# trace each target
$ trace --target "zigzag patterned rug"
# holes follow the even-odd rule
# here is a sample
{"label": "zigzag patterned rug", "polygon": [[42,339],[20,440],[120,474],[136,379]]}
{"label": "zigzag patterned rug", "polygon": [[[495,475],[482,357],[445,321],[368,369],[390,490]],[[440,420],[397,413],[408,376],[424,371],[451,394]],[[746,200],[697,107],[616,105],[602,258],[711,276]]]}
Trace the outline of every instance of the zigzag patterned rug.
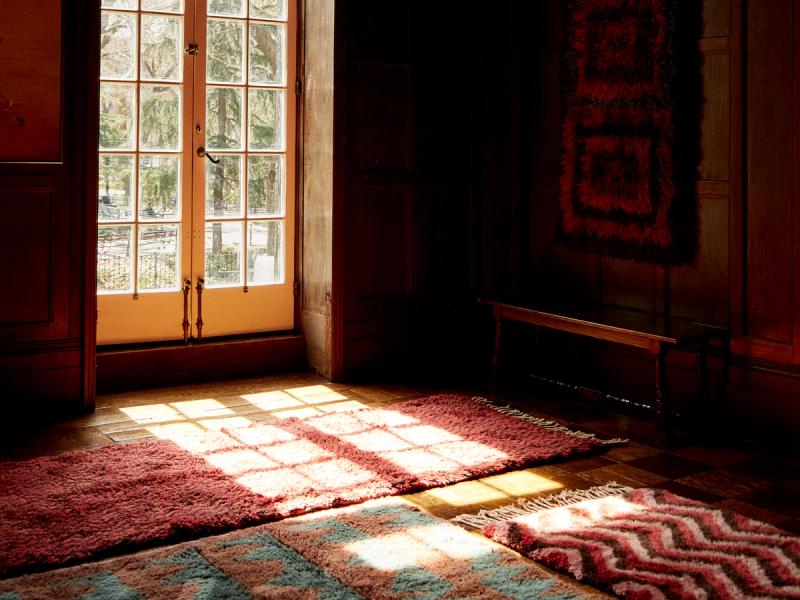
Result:
{"label": "zigzag patterned rug", "polygon": [[800,598],[800,539],[767,524],[658,489],[629,489],[613,485],[599,490],[595,495],[605,496],[562,506],[568,499],[556,497],[529,505],[456,518],[461,522],[473,525],[485,524],[482,530],[486,535],[553,569],[569,573],[580,581],[629,599],[733,599]]}
{"label": "zigzag patterned rug", "polygon": [[52,600],[121,599],[245,600],[256,598],[319,600],[478,598],[495,600],[599,600],[601,596],[553,575],[508,550],[418,510],[397,499],[381,500],[347,508],[332,510],[192,542],[105,561],[0,582],[1,600],[44,599]]}

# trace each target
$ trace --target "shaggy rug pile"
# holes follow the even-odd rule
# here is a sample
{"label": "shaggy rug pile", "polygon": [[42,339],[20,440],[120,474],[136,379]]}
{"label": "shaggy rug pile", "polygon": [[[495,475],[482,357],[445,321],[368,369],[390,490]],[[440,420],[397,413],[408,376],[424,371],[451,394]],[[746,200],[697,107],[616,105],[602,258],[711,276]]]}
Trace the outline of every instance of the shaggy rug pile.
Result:
{"label": "shaggy rug pile", "polygon": [[611,490],[608,496],[561,506],[558,498],[531,506],[507,507],[505,515],[495,511],[485,511],[470,524],[488,523],[482,529],[486,535],[553,569],[569,573],[580,581],[631,600],[670,598],[693,600],[699,598],[739,599],[800,598],[800,539],[767,524],[658,489]]}
{"label": "shaggy rug pile", "polygon": [[452,598],[581,600],[600,597],[561,580],[503,548],[411,507],[400,499],[383,499],[352,507],[322,512],[197,541],[105,561],[0,582],[0,598],[46,598],[50,600],[67,600],[91,598],[209,599],[243,600],[253,598],[353,599]]}
{"label": "shaggy rug pile", "polygon": [[695,253],[697,232],[696,174],[699,161],[698,107],[702,105],[699,58],[696,51],[701,21],[700,4],[675,0],[562,0],[562,22],[565,28],[561,74],[563,82],[562,165],[560,203],[562,240],[603,253],[662,262],[689,261]]}
{"label": "shaggy rug pile", "polygon": [[0,536],[0,576],[8,576],[194,538],[317,510],[438,486],[507,470],[584,454],[603,447],[604,442],[522,414],[506,414],[479,399],[448,395],[411,400],[384,408],[291,419],[233,429],[186,434],[184,430],[159,429],[162,440],[110,446],[0,465],[0,523],[11,524]]}

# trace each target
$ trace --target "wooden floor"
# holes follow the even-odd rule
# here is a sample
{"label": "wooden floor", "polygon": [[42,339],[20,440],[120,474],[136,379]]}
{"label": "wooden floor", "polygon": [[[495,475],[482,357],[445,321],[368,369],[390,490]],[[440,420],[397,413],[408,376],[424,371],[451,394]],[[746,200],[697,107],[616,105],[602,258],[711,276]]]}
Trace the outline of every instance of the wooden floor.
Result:
{"label": "wooden floor", "polygon": [[[668,489],[682,495],[731,509],[800,534],[800,461],[799,457],[729,445],[686,444],[666,453],[652,446],[652,427],[648,421],[543,394],[510,399],[516,407],[538,416],[548,416],[572,428],[595,433],[601,437],[630,437],[631,442],[596,456],[494,476],[418,493],[406,497],[421,507],[443,518],[513,502],[517,497],[535,497],[559,492],[565,488],[586,488],[614,480],[634,487],[650,486]],[[357,385],[331,384],[310,372],[285,375],[110,394],[99,397],[95,414],[50,426],[22,427],[4,435],[0,448],[1,459],[22,459],[80,448],[152,438],[157,427],[178,422],[208,429],[292,416],[383,405],[436,392],[467,392],[472,390],[420,388],[395,385]]]}

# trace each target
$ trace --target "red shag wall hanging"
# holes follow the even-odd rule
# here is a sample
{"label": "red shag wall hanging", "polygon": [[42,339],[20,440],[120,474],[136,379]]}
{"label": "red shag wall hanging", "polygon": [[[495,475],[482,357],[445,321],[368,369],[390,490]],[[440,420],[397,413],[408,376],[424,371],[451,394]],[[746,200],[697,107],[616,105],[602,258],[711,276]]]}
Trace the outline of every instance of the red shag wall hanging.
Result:
{"label": "red shag wall hanging", "polygon": [[696,184],[699,149],[698,129],[700,76],[697,48],[699,15],[693,14],[699,3],[670,0],[565,0],[562,5],[565,28],[565,40],[562,66],[564,94],[562,134],[562,156],[560,236],[565,242],[603,253],[659,262],[683,262],[692,258],[696,244]]}

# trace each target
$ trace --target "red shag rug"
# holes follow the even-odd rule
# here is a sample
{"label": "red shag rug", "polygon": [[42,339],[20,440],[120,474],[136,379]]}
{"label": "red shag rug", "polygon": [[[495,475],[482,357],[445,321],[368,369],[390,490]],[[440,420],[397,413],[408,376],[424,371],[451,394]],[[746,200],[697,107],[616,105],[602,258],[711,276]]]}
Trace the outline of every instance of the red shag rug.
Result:
{"label": "red shag rug", "polygon": [[603,447],[604,441],[513,411],[491,407],[485,400],[443,395],[411,400],[383,408],[290,419],[228,430],[176,435],[173,439],[109,446],[0,465],[0,576],[47,568],[225,531],[316,510],[443,485],[507,470],[584,454]]}
{"label": "red shag rug", "polygon": [[735,599],[800,598],[800,538],[761,522],[657,489],[617,490],[609,496],[561,506],[559,496],[535,506],[507,509],[521,513],[527,508],[533,512],[493,524],[493,517],[509,517],[489,511],[477,516],[477,523],[490,522],[482,529],[486,535],[553,569],[569,573],[580,581],[625,598],[640,600],[672,598],[690,600],[701,598]]}
{"label": "red shag rug", "polygon": [[222,598],[230,600],[268,598],[340,600],[432,598],[446,598],[588,600],[606,596],[581,590],[574,582],[562,580],[508,550],[422,512],[397,499],[381,499],[356,506],[327,511],[169,547],[65,569],[0,581],[0,598],[46,598],[50,600],[74,600],[92,598],[141,598],[171,600],[177,598]]}
{"label": "red shag rug", "polygon": [[560,238],[572,244],[603,253],[659,262],[686,262],[695,255],[697,239],[696,173],[699,162],[699,108],[702,104],[699,56],[696,51],[701,27],[700,4],[675,0],[562,0],[564,39],[561,73],[563,82],[562,167],[560,198]]}

